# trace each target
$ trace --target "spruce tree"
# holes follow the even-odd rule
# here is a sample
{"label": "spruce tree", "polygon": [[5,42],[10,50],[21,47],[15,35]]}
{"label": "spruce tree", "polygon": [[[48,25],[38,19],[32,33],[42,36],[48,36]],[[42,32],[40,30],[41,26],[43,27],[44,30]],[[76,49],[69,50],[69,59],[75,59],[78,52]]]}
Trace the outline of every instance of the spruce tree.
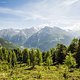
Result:
{"label": "spruce tree", "polygon": [[76,52],[78,48],[78,44],[79,40],[76,38],[74,38],[68,48],[68,52],[75,53],[76,53]]}
{"label": "spruce tree", "polygon": [[69,54],[67,55],[65,60],[64,63],[65,64],[70,68],[76,67],[76,61],[74,57],[73,57],[71,53],[67,53]]}
{"label": "spruce tree", "polygon": [[12,58],[11,63],[13,68],[16,64],[17,62],[17,60],[16,55],[14,51],[12,53]]}
{"label": "spruce tree", "polygon": [[0,48],[0,60],[3,60],[3,55],[2,48]]}
{"label": "spruce tree", "polygon": [[54,48],[50,49],[50,51],[52,56],[52,60],[54,64],[56,60],[55,61],[55,56],[56,52],[55,48]]}
{"label": "spruce tree", "polygon": [[27,58],[29,51],[27,48],[25,49],[24,49],[22,53],[23,55],[23,63],[27,63]]}
{"label": "spruce tree", "polygon": [[42,64],[42,53],[38,48],[37,50],[37,54],[36,52],[37,58],[37,63],[40,67]]}
{"label": "spruce tree", "polygon": [[46,62],[46,56],[47,52],[42,52],[42,54],[43,64],[47,63]]}
{"label": "spruce tree", "polygon": [[7,60],[8,56],[8,50],[6,48],[2,48],[3,58],[5,60]]}
{"label": "spruce tree", "polygon": [[79,68],[80,66],[80,39],[79,39],[77,52],[76,53],[75,55],[76,61],[78,65]]}
{"label": "spruce tree", "polygon": [[27,65],[30,66],[30,52],[27,52]]}
{"label": "spruce tree", "polygon": [[53,64],[51,52],[49,50],[46,55],[46,65],[49,66]]}
{"label": "spruce tree", "polygon": [[67,49],[65,45],[61,44],[57,44],[56,53],[55,58],[57,63],[61,63],[62,64],[63,63],[67,53]]}
{"label": "spruce tree", "polygon": [[14,49],[15,54],[16,52],[17,61],[21,63],[23,58],[23,56],[21,51],[18,47],[17,49]]}
{"label": "spruce tree", "polygon": [[12,51],[10,50],[9,49],[8,56],[7,60],[10,67],[11,69],[12,65]]}
{"label": "spruce tree", "polygon": [[33,69],[34,68],[36,64],[36,53],[35,49],[31,49],[30,54],[30,58]]}

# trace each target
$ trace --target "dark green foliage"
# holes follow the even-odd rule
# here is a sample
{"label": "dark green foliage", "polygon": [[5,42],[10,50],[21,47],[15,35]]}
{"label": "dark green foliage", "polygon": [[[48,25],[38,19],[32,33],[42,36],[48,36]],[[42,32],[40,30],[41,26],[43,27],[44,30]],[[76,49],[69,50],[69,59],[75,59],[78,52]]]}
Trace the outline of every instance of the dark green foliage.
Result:
{"label": "dark green foliage", "polygon": [[64,45],[62,44],[57,44],[57,47],[55,48],[53,48],[45,52],[43,52],[38,49],[30,49],[26,48],[23,50],[18,49],[20,48],[14,49],[7,49],[3,47],[0,47],[0,61],[3,62],[1,61],[7,62],[10,67],[11,69],[11,67],[15,67],[16,63],[19,63],[20,65],[24,63],[28,66],[32,66],[33,69],[35,66],[35,65],[39,65],[39,66],[43,65],[48,66],[56,65],[57,63],[57,65],[61,64],[65,64],[70,67],[74,67],[76,66],[76,62],[78,67],[80,66],[80,39],[76,39],[74,38],[72,42],[68,48]]}
{"label": "dark green foliage", "polygon": [[15,52],[11,50],[10,50],[8,54],[8,59],[7,60],[9,64],[10,67],[14,67],[15,66],[17,62],[17,58]]}
{"label": "dark green foliage", "polygon": [[21,63],[23,60],[23,55],[20,49],[18,48],[16,49],[14,49],[15,54],[16,52],[17,61]]}
{"label": "dark green foliage", "polygon": [[14,51],[12,51],[12,57],[11,64],[13,68],[16,64],[17,60],[16,55]]}
{"label": "dark green foliage", "polygon": [[36,53],[37,59],[37,63],[38,65],[42,65],[42,53],[38,48]]}
{"label": "dark green foliage", "polygon": [[28,52],[27,55],[27,65],[30,66],[30,52]]}
{"label": "dark green foliage", "polygon": [[27,58],[29,51],[28,49],[24,49],[22,53],[23,55],[23,63],[27,63]]}
{"label": "dark green foliage", "polygon": [[67,49],[65,45],[61,44],[58,44],[56,48],[56,54],[55,52],[56,56],[55,54],[56,60],[56,62],[59,63],[63,63],[63,62],[65,58],[67,53]]}
{"label": "dark green foliage", "polygon": [[52,52],[48,51],[45,56],[47,57],[45,57],[46,59],[46,65],[49,66],[53,64],[52,59],[51,53]]}
{"label": "dark green foliage", "polygon": [[2,48],[3,60],[7,60],[8,56],[8,50],[5,49],[7,48]]}
{"label": "dark green foliage", "polygon": [[72,67],[72,68],[76,66],[76,61],[74,57],[73,57],[71,53],[67,53],[69,54],[67,55],[65,60],[64,63],[65,64],[70,68]]}
{"label": "dark green foliage", "polygon": [[0,60],[4,60],[3,59],[2,47],[0,47]]}
{"label": "dark green foliage", "polygon": [[36,63],[36,53],[35,49],[31,49],[30,54],[30,60],[32,61],[30,61],[33,68],[35,67]]}
{"label": "dark green foliage", "polygon": [[8,50],[6,48],[0,47],[0,59],[3,60],[7,60],[8,56]]}
{"label": "dark green foliage", "polygon": [[80,64],[80,39],[79,39],[77,52],[76,53],[75,55],[76,61],[78,65],[79,68]]}
{"label": "dark green foliage", "polygon": [[55,57],[56,53],[56,52],[55,48],[54,48],[50,49],[50,51],[52,56],[52,60],[54,64],[56,60],[55,58],[56,56]]}
{"label": "dark green foliage", "polygon": [[78,45],[78,41],[80,41],[76,38],[74,38],[68,48],[68,52],[75,53],[77,51]]}
{"label": "dark green foliage", "polygon": [[47,62],[46,61],[46,53],[48,52],[43,52],[42,55],[43,63]]}
{"label": "dark green foliage", "polygon": [[8,59],[7,60],[9,64],[10,68],[12,66],[12,62],[11,64],[12,60],[12,52],[13,51],[9,50],[8,55]]}

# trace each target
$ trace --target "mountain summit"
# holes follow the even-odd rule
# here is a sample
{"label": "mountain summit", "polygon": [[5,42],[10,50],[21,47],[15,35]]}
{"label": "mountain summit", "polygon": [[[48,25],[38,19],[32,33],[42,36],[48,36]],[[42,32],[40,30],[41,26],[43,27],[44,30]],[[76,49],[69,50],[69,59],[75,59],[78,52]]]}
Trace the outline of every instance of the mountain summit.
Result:
{"label": "mountain summit", "polygon": [[61,29],[62,28],[54,27],[49,27],[47,26],[43,28],[39,31],[33,35],[26,41],[24,45],[25,47],[34,48],[39,48],[44,51],[45,50],[47,50],[55,46],[56,46],[57,43],[61,43],[66,44],[66,45],[70,43],[71,37],[68,35],[66,31]]}

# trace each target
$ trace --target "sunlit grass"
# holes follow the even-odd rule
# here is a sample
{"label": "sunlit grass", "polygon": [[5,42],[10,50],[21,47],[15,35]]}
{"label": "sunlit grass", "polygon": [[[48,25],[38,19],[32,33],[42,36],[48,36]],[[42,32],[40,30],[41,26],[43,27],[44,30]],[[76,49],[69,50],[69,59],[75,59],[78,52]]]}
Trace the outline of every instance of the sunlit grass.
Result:
{"label": "sunlit grass", "polygon": [[[30,65],[29,67],[24,65],[25,64],[18,64],[17,67],[13,68],[13,69],[8,67],[8,66],[6,63],[3,67],[3,63],[1,66],[0,64],[0,80],[79,80],[80,78],[80,69],[76,69],[72,70],[73,69],[68,69],[68,67],[64,65],[52,66],[49,67],[49,68],[46,66],[34,66],[36,67],[31,70],[29,70],[27,69],[31,67]],[[7,65],[7,69],[6,67]]]}

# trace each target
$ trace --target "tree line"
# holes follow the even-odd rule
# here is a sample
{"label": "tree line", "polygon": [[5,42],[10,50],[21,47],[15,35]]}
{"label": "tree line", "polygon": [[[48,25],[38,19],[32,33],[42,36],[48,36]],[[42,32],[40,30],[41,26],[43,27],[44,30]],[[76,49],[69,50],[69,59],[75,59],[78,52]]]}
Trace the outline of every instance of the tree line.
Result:
{"label": "tree line", "polygon": [[51,66],[61,64],[67,65],[69,68],[75,67],[79,67],[80,65],[80,39],[74,38],[69,46],[65,46],[64,44],[57,44],[57,45],[56,47],[44,52],[43,52],[39,49],[32,49],[34,48],[30,49],[26,48],[24,50],[18,49],[20,48],[14,49],[9,49],[9,50],[3,47],[0,47],[0,61],[4,61],[7,62],[10,67],[14,67],[18,64],[23,64],[23,63],[27,65],[25,66],[30,66],[35,67],[35,65],[44,66]]}

